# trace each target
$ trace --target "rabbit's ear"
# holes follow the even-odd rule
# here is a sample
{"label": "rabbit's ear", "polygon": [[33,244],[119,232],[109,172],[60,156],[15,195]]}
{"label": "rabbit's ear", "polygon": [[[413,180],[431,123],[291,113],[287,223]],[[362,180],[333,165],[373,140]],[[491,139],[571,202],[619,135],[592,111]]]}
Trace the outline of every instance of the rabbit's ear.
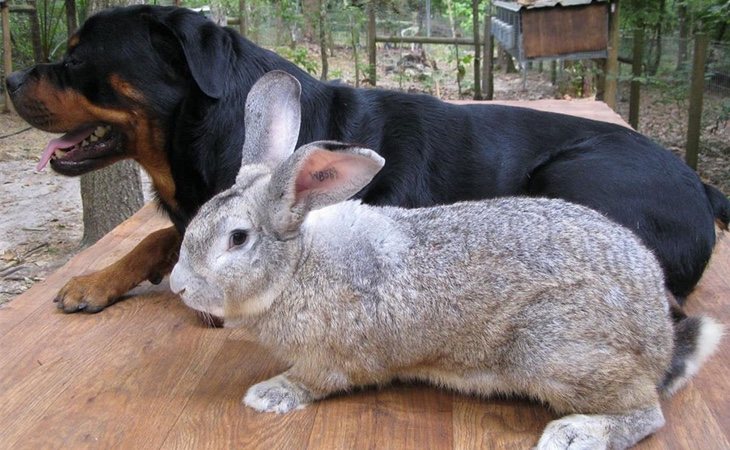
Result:
{"label": "rabbit's ear", "polygon": [[292,154],[297,142],[300,128],[301,112],[300,100],[301,86],[297,79],[284,71],[271,71],[260,78],[249,91],[246,102],[245,127],[245,142],[243,147],[242,162],[239,176],[247,164],[264,164],[274,168]]}
{"label": "rabbit's ear", "polygon": [[273,204],[271,210],[271,222],[275,229],[282,233],[295,231],[304,219],[309,211],[344,201],[362,190],[384,166],[385,160],[372,150],[339,143],[322,141],[313,143],[300,148],[284,163],[277,167],[272,176],[270,192]]}

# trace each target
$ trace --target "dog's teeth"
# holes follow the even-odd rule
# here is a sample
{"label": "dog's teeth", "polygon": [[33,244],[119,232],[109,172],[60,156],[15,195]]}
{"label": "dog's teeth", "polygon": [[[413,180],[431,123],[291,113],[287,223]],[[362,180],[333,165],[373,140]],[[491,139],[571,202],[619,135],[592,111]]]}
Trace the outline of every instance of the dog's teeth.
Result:
{"label": "dog's teeth", "polygon": [[94,134],[99,137],[101,137],[100,138],[105,136],[105,134],[109,131],[109,127],[105,126],[99,126],[95,129]]}
{"label": "dog's teeth", "polygon": [[91,135],[89,138],[90,142],[94,142],[98,141],[99,137],[96,135]]}
{"label": "dog's teeth", "polygon": [[89,143],[88,139],[89,138],[85,139],[81,142],[81,146],[83,146],[81,147],[89,145]]}
{"label": "dog's teeth", "polygon": [[65,156],[66,152],[66,151],[60,149],[56,149],[54,153],[54,157],[57,158],[62,158]]}

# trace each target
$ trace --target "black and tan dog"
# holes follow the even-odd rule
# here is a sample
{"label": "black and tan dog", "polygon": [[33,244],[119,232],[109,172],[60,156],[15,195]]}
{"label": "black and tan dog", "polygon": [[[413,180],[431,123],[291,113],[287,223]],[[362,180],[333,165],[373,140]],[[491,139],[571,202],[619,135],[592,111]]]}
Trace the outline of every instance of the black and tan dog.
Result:
{"label": "black and tan dog", "polygon": [[37,66],[8,76],[7,86],[18,111],[30,124],[47,131],[68,133],[50,143],[41,157],[40,167],[50,161],[51,168],[64,175],[78,175],[131,157],[149,173],[160,203],[175,225],[150,235],[129,254],[102,271],[70,280],[56,298],[64,312],[101,310],[144,279],[158,280],[171,269],[186,225],[204,202],[235,181],[244,133],[244,102],[250,86],[263,74],[276,68],[296,75],[302,85],[303,122],[298,143],[322,139],[350,142],[374,149],[386,157],[386,168],[358,195],[367,203],[413,207],[507,195],[525,195],[559,197],[593,207],[637,232],[661,259],[670,290],[683,299],[699,280],[715,244],[715,221],[726,227],[730,217],[730,203],[719,191],[702,183],[678,158],[642,135],[616,125],[518,108],[490,105],[455,106],[424,95],[412,95],[381,90],[360,90],[318,82],[289,62],[188,10],[162,7],[138,6],[105,11],[89,19],[71,41],[62,62]]}

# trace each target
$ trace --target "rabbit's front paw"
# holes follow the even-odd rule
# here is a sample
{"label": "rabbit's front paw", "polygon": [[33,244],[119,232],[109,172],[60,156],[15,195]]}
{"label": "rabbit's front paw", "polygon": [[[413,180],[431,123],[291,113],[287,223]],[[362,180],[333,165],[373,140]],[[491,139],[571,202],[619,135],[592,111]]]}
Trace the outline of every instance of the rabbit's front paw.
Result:
{"label": "rabbit's front paw", "polygon": [[247,392],[243,399],[244,404],[258,411],[267,412],[285,413],[295,409],[300,409],[307,405],[311,400],[311,395],[305,390],[291,382],[284,375],[280,375],[252,386]]}
{"label": "rabbit's front paw", "polygon": [[596,417],[575,414],[550,422],[543,433],[535,450],[598,450],[608,448],[608,437],[605,429]]}

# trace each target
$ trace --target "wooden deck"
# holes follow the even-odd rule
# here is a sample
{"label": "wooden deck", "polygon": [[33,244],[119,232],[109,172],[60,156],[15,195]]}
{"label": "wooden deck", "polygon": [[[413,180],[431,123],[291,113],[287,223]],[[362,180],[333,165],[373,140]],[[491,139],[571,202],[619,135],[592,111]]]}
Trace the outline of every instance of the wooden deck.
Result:
{"label": "wooden deck", "polygon": [[[100,268],[124,254],[151,231],[168,223],[149,205],[97,243],[72,259],[69,263],[0,310],[0,448],[128,448],[132,449],[185,448],[339,449],[344,448],[459,448],[526,449],[535,444],[545,424],[555,417],[543,407],[524,401],[471,398],[425,386],[396,386],[332,398],[287,415],[260,414],[241,405],[240,400],[248,386],[278,373],[283,367],[265,351],[248,341],[241,330],[208,329],[164,286],[140,286],[134,296],[96,315],[58,313],[51,298],[70,276]],[[726,338],[719,352],[686,388],[664,403],[667,426],[640,444],[639,449],[730,449],[730,338]],[[689,312],[708,314],[730,325],[730,232],[721,236],[706,276],[689,302]],[[602,103],[544,101],[522,105],[620,122],[620,118]]]}

